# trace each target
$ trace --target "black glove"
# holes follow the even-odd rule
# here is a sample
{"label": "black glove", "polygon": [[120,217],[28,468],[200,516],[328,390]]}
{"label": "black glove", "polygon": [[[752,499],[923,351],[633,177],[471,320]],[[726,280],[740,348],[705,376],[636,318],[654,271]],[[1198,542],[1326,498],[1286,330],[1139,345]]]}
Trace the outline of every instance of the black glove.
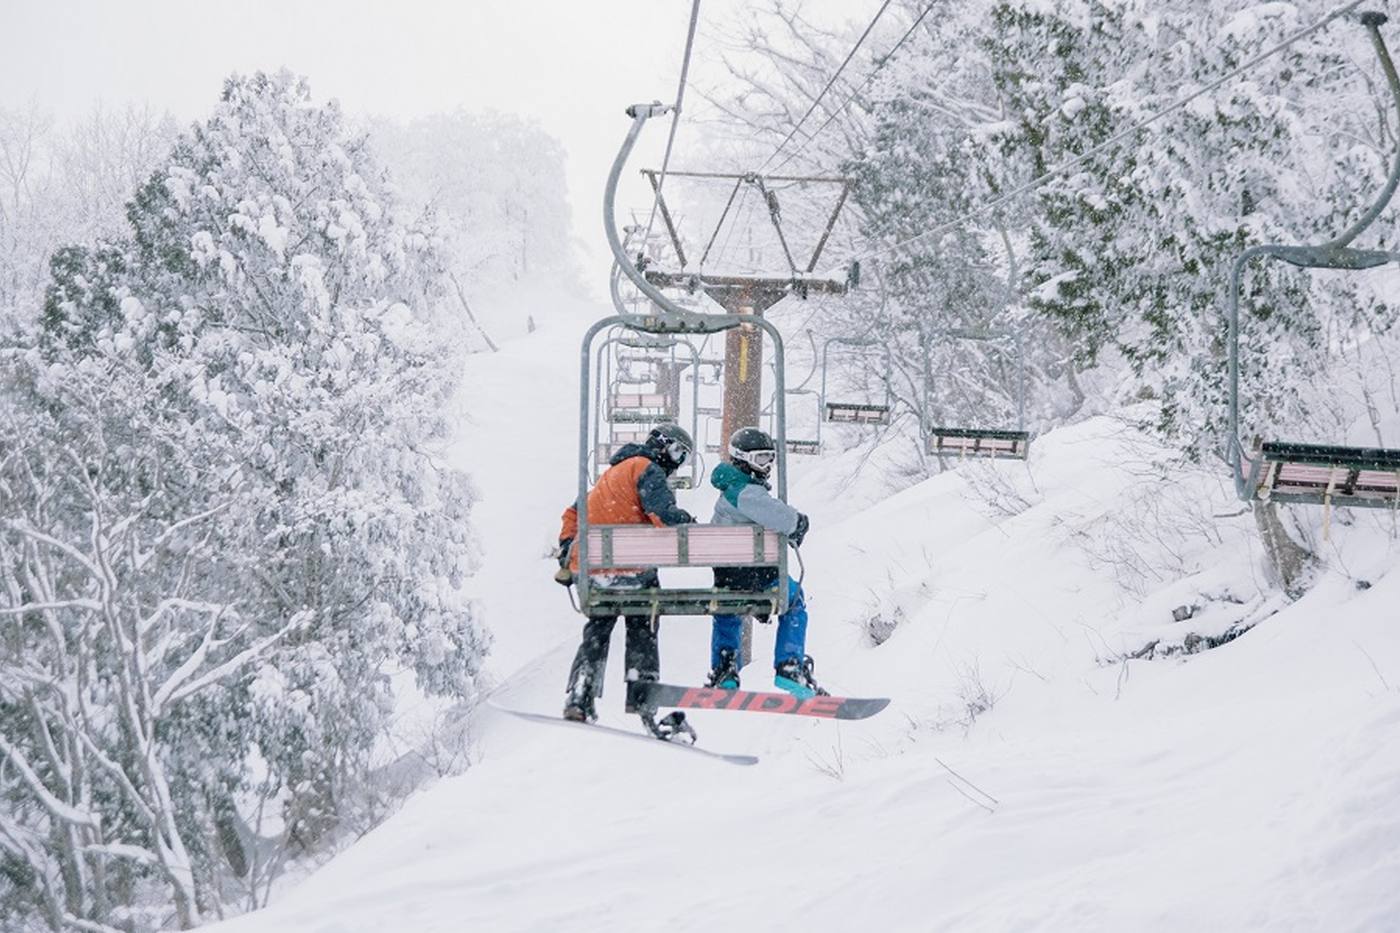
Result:
{"label": "black glove", "polygon": [[560,539],[557,551],[558,563],[561,568],[567,567],[569,559],[571,547],[573,540],[572,538]]}
{"label": "black glove", "polygon": [[809,519],[805,514],[799,513],[796,526],[793,532],[788,536],[791,543],[796,547],[800,547],[809,529]]}

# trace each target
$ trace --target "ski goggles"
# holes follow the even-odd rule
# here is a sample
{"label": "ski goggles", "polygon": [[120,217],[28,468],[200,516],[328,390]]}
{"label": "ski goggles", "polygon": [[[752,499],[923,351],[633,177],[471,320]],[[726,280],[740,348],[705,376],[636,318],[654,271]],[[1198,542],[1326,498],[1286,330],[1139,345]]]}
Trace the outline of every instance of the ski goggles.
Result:
{"label": "ski goggles", "polygon": [[667,443],[665,449],[668,458],[678,467],[684,464],[691,452],[691,448],[678,439],[670,439]]}
{"label": "ski goggles", "polygon": [[777,454],[776,450],[765,450],[743,451],[736,450],[731,453],[734,457],[763,470],[770,468],[776,460]]}

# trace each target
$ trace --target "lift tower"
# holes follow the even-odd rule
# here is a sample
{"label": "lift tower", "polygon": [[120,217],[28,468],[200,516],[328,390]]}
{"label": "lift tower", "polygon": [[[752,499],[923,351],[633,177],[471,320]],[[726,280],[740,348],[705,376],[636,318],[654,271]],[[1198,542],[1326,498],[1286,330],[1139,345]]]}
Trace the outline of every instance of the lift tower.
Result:
{"label": "lift tower", "polygon": [[[849,192],[850,180],[837,177],[792,176],[667,171],[666,177],[732,181],[727,203],[706,244],[695,271],[688,271],[688,259],[672,215],[662,192],[660,174],[655,170],[643,169],[656,195],[657,205],[672,243],[679,269],[672,271],[650,267],[645,261],[639,262],[649,283],[661,288],[677,288],[705,293],[731,315],[760,315],[791,294],[803,299],[814,293],[841,295],[858,283],[858,266],[853,266],[844,282],[813,275]],[[747,186],[756,191],[766,209],[789,269],[788,276],[768,276],[706,273],[702,271],[738,195]],[[725,334],[724,384],[721,437],[728,438],[737,429],[760,424],[763,359],[762,331],[752,323],[742,323]],[[839,186],[840,193],[810,256],[801,265],[794,257],[782,224],[781,209],[775,184],[817,184]]]}

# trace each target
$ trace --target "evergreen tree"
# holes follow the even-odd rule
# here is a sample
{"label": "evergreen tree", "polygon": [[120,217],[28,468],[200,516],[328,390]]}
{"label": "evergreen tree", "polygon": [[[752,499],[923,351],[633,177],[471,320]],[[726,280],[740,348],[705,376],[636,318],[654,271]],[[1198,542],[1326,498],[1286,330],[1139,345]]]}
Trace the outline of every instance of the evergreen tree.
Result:
{"label": "evergreen tree", "polygon": [[[129,235],[59,252],[35,348],[11,350],[10,398],[23,397],[0,421],[0,491],[11,505],[0,525],[0,583],[22,637],[5,647],[0,716],[14,761],[30,761],[34,781],[3,780],[20,840],[56,833],[73,813],[98,842],[73,842],[56,863],[18,845],[7,853],[46,884],[35,890],[53,927],[84,921],[155,926],[142,899],[174,901],[181,925],[191,925],[245,884],[263,845],[248,826],[253,813],[280,805],[288,839],[309,845],[350,816],[395,700],[391,674],[407,668],[427,695],[468,698],[488,640],[462,587],[476,560],[468,522],[473,490],[435,456],[461,360],[453,317],[442,312],[437,237],[430,227],[401,223],[381,172],[334,105],[315,104],[304,81],[285,73],[229,79],[214,115],[185,134],[128,205]],[[86,764],[75,772],[27,737],[72,733]],[[121,715],[75,720],[63,706],[74,695],[96,712],[118,702]],[[92,775],[86,787],[63,779],[74,772]]]}

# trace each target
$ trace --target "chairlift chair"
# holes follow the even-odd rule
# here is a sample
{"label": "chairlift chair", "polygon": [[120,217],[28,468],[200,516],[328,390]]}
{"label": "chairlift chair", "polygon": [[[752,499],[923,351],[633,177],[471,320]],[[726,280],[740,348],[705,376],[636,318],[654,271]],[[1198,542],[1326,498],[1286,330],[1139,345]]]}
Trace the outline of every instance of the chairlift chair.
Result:
{"label": "chairlift chair", "polygon": [[[788,584],[786,542],[775,533],[756,526],[687,525],[668,527],[637,525],[595,525],[589,522],[587,503],[591,477],[589,468],[592,346],[598,335],[613,326],[638,335],[663,336],[719,333],[740,325],[739,316],[698,314],[681,308],[653,286],[629,259],[618,236],[614,214],[615,195],[620,173],[646,121],[669,110],[661,104],[640,104],[627,109],[633,123],[608,176],[605,192],[604,228],[618,269],[653,303],[652,314],[629,314],[613,288],[616,314],[593,324],[583,338],[580,356],[579,409],[578,531],[575,546],[581,572],[577,575],[578,610],[585,615],[648,615],[747,614],[778,615],[786,609]],[[625,588],[608,584],[611,576],[638,567],[679,568],[711,568],[719,566],[773,567],[777,572],[777,585],[771,589],[740,591],[713,587],[671,587]],[[777,497],[786,499],[785,421],[783,407],[783,367],[776,365],[778,456],[774,466]],[[757,315],[747,323],[764,329],[772,341],[775,359],[782,361],[782,334],[767,320]]]}
{"label": "chairlift chair", "polygon": [[986,342],[1009,340],[1013,344],[1017,365],[1017,424],[1015,429],[952,426],[931,424],[928,419],[933,382],[929,341],[924,344],[924,400],[921,430],[925,439],[925,452],[940,457],[1006,459],[1024,460],[1028,458],[1030,435],[1025,426],[1026,385],[1024,349],[1018,331],[985,332],[962,329],[946,329],[936,334],[950,340],[970,340]]}
{"label": "chairlift chair", "polygon": [[[1248,502],[1254,501],[1397,508],[1400,504],[1400,450],[1259,440],[1247,451],[1239,430],[1239,301],[1243,271],[1254,257],[1274,258],[1304,269],[1367,270],[1400,260],[1400,251],[1352,248],[1349,244],[1372,224],[1391,199],[1400,181],[1400,146],[1386,182],[1377,199],[1359,219],[1333,239],[1318,245],[1261,244],[1245,249],[1233,263],[1228,308],[1228,423],[1227,454],[1238,498]],[[1379,28],[1388,18],[1381,12],[1365,12],[1359,19],[1368,32],[1385,76],[1397,114],[1400,118],[1400,80]]]}
{"label": "chairlift chair", "polygon": [[609,395],[608,421],[614,423],[646,423],[650,424],[674,422],[677,414],[670,395],[663,393],[638,393],[614,392]]}
{"label": "chairlift chair", "polygon": [[[595,479],[588,467],[590,350],[595,337],[604,327],[616,324],[643,329],[689,328],[726,329],[740,322],[727,316],[689,314],[687,319],[673,320],[670,314],[661,313],[644,317],[618,316],[596,323],[586,336],[581,354],[581,466],[579,500],[579,608],[587,614],[680,615],[709,614],[780,614],[786,607],[786,542],[779,536],[756,526],[714,526],[704,525],[657,527],[637,525],[587,526],[586,503],[589,483]],[[602,583],[609,573],[625,573],[628,568],[645,567],[672,568],[744,566],[775,567],[779,572],[778,587],[768,591],[731,591],[711,587],[624,589]],[[692,489],[698,478],[698,458],[692,455],[695,471],[672,477],[673,486]],[[607,442],[594,449],[594,463],[606,463],[616,448]],[[778,495],[785,498],[785,459],[779,455]],[[775,354],[781,352],[781,337],[772,325],[763,320],[759,325],[769,327]],[[631,440],[644,434],[639,430],[632,435],[617,431],[612,437]],[[776,389],[783,385],[779,374]]]}
{"label": "chairlift chair", "polygon": [[[891,420],[893,394],[889,379],[890,363],[889,349],[873,339],[842,337],[830,337],[824,342],[821,357],[821,384],[819,396],[819,414],[814,445],[816,451],[820,451],[822,422],[864,425],[888,425]],[[870,350],[879,348],[884,364],[881,379],[885,387],[885,397],[881,403],[842,401],[829,401],[827,392],[830,358],[830,349],[833,344],[854,348],[866,357]]]}
{"label": "chairlift chair", "polygon": [[[893,396],[889,381],[890,361],[889,350],[874,339],[841,337],[826,339],[822,351],[820,403],[822,419],[828,422],[883,425],[890,423]],[[881,380],[885,387],[885,399],[879,403],[830,401],[827,396],[830,348],[833,344],[842,345],[862,351],[879,347],[884,364]]]}
{"label": "chairlift chair", "polygon": [[[676,351],[682,347],[689,351],[691,367],[699,361],[699,350],[684,336],[668,336],[660,340],[649,334],[630,334],[615,325],[597,346],[594,396],[598,404],[594,419],[594,449],[593,476],[595,481],[607,467],[611,457],[623,443],[644,443],[651,427],[664,423],[679,423],[680,381],[676,381],[673,393],[625,391],[614,370],[614,362],[625,356],[618,348],[643,344],[653,351],[665,350],[670,358],[651,356],[643,357],[659,369],[669,364],[678,375],[681,367]],[[694,458],[683,472],[679,471],[668,479],[673,488],[684,489],[694,488],[698,483],[701,468],[699,458]],[[693,386],[691,405],[690,432],[693,438],[698,433],[699,386]],[[610,426],[611,439],[607,441],[601,436],[604,423]]]}
{"label": "chairlift chair", "polygon": [[[788,452],[804,456],[810,456],[819,455],[821,447],[819,436],[810,438],[787,438],[786,443]],[[820,419],[820,395],[816,390],[801,388],[796,388],[787,391],[787,396],[797,396],[801,395],[812,396],[817,401],[818,415],[816,420],[819,431]]]}

